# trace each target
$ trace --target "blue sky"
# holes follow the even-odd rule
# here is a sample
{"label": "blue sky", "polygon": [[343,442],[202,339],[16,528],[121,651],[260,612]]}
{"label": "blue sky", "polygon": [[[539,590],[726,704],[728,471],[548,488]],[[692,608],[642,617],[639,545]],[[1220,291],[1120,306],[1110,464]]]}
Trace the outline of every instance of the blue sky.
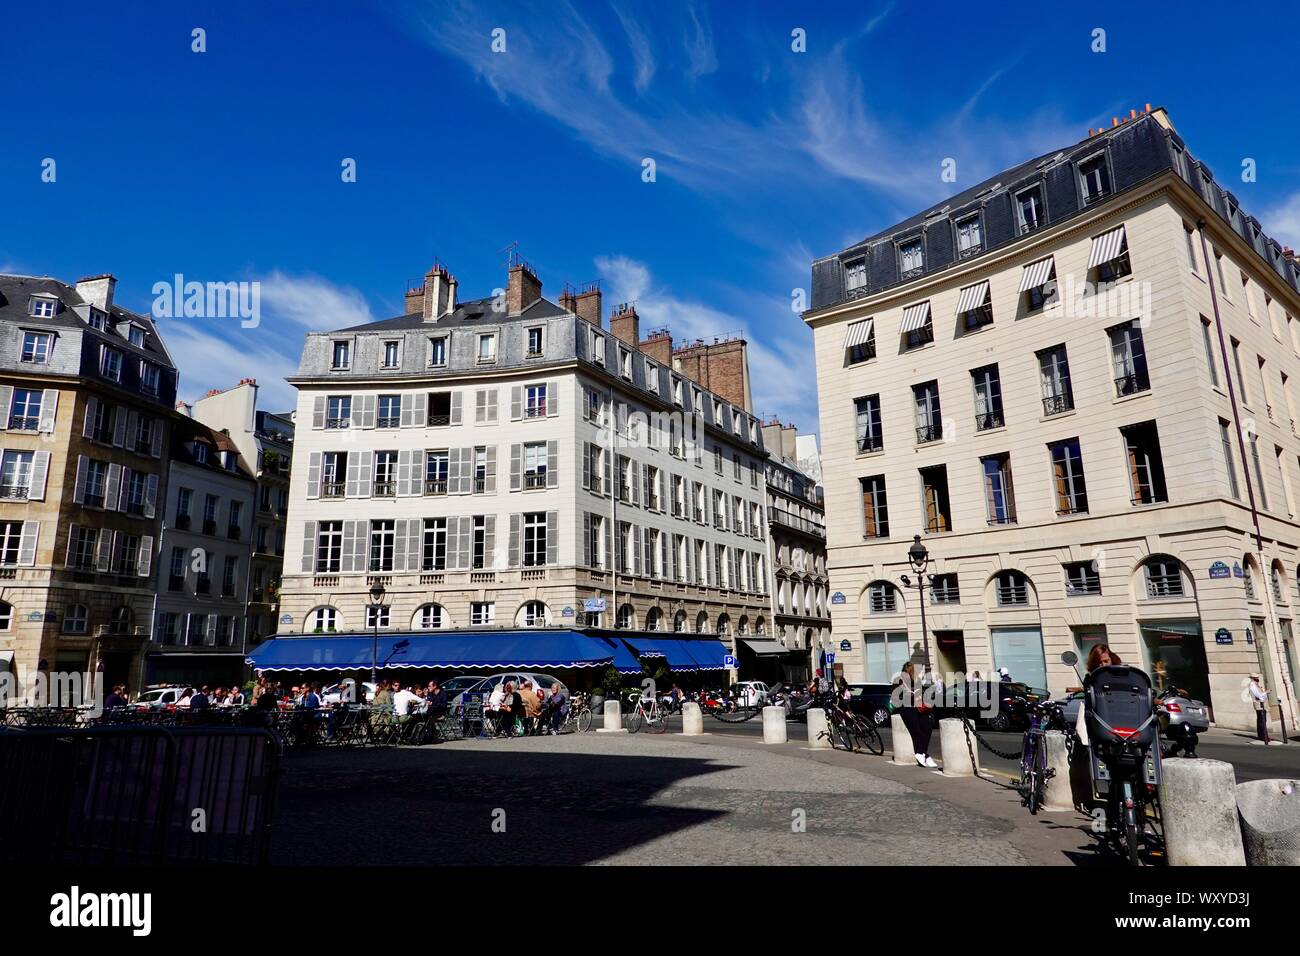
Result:
{"label": "blue sky", "polygon": [[[808,285],[809,263],[1021,159],[1073,142],[1130,108],[1163,104],[1193,149],[1281,241],[1300,245],[1300,140],[1294,105],[1294,35],[1270,16],[1223,16],[1220,6],[1101,4],[1081,13],[1043,4],[636,2],[606,4],[261,2],[21,4],[7,11],[5,33],[33,41],[7,44],[5,80],[10,125],[0,157],[0,270],[74,278],[111,270],[122,305],[147,312],[153,284],[177,273],[202,281],[260,280],[263,324],[242,330],[234,320],[167,320],[162,331],[181,365],[181,395],[191,398],[249,375],[259,378],[267,407],[287,407],[303,333],[401,313],[403,289],[439,257],[458,276],[462,298],[487,295],[504,281],[503,248],[514,241],[555,298],[564,283],[601,279],[607,305],[635,299],[645,329],[667,324],[680,339],[742,330],[751,341],[756,410],[817,430],[810,334],[790,308],[792,289]],[[1258,182],[1236,182],[1244,157],[1257,160]],[[940,181],[941,162],[957,160],[957,183]],[[341,181],[342,159],[356,159],[357,182]],[[191,52],[193,28],[206,30],[207,52]],[[40,181],[46,157],[57,160],[56,182]],[[806,30],[806,53],[791,50],[794,29]],[[645,158],[656,160],[656,181],[641,181]],[[1105,53],[1091,51],[1097,28],[1105,30]],[[497,28],[505,31],[505,52],[491,50]]]}

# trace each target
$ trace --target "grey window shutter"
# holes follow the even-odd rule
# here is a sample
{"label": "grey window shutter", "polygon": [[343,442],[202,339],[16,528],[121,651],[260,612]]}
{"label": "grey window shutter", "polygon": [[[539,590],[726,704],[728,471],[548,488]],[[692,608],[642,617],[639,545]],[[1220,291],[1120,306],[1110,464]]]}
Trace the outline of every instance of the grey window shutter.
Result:
{"label": "grey window shutter", "polygon": [[360,396],[362,411],[362,427],[367,428],[372,428],[376,427],[377,396],[372,394]]}
{"label": "grey window shutter", "polygon": [[463,516],[459,518],[458,545],[458,567],[463,570],[470,569],[472,562],[473,518],[469,516]]}
{"label": "grey window shutter", "polygon": [[603,475],[602,492],[603,496],[608,497],[612,496],[613,490],[611,482],[611,462],[612,454],[608,452],[602,453],[603,469]]}
{"label": "grey window shutter", "polygon": [[520,490],[522,481],[522,446],[517,443],[511,444],[511,470],[510,487],[512,491]]}
{"label": "grey window shutter", "polygon": [[38,539],[40,522],[34,521],[25,521],[22,525],[22,529],[19,547],[18,564],[22,566],[34,566]]}
{"label": "grey window shutter", "polygon": [[582,531],[583,537],[582,551],[583,557],[583,563],[586,568],[594,567],[593,562],[593,557],[591,549],[591,535],[592,515],[587,512],[583,512],[583,527]]}
{"label": "grey window shutter", "polygon": [[449,448],[448,453],[448,494],[463,494],[464,463],[463,450],[459,448]]}
{"label": "grey window shutter", "polygon": [[69,528],[65,556],[65,567],[70,568],[73,566],[74,554],[74,545],[78,536],[78,525],[72,524]]}
{"label": "grey window shutter", "polygon": [[590,452],[591,443],[584,441],[582,444],[582,487],[589,490],[591,486]]}
{"label": "grey window shutter", "polygon": [[106,529],[101,529],[98,534],[96,561],[96,569],[101,572],[106,572],[110,570],[113,550],[113,535]]}
{"label": "grey window shutter", "polygon": [[475,422],[481,424],[486,422],[486,390],[476,390],[475,395]]}
{"label": "grey window shutter", "polygon": [[320,493],[322,452],[314,451],[309,453],[306,494],[308,499],[314,499],[319,498]]}
{"label": "grey window shutter", "polygon": [[547,511],[546,516],[546,530],[547,536],[545,561],[548,566],[555,566],[558,562],[558,511]]}
{"label": "grey window shutter", "polygon": [[400,427],[410,427],[414,424],[413,417],[413,402],[414,396],[408,393],[403,393],[400,397],[399,405],[400,423]]}
{"label": "grey window shutter", "polygon": [[650,529],[645,529],[642,538],[643,548],[642,552],[643,556],[643,575],[647,577],[653,576],[654,564],[653,555],[654,541],[653,536],[650,532]]}
{"label": "grey window shutter", "polygon": [[59,394],[58,389],[44,389],[38,427],[40,432],[53,432],[55,424]]}
{"label": "grey window shutter", "polygon": [[119,406],[113,408],[113,437],[112,442],[114,446],[121,447],[125,444],[126,428],[126,408]]}
{"label": "grey window shutter", "polygon": [[139,416],[135,410],[128,410],[126,416],[126,431],[127,441],[131,443],[132,448],[134,448],[134,441],[138,428],[137,423]]}
{"label": "grey window shutter", "polygon": [[361,457],[362,453],[358,452],[347,455],[347,461],[345,493],[347,497],[357,497],[360,491]]}
{"label": "grey window shutter", "polygon": [[156,459],[161,458],[164,423],[162,419],[153,419],[151,457]]}
{"label": "grey window shutter", "polygon": [[520,420],[522,417],[522,397],[521,399],[522,389],[520,385],[512,386],[511,393],[511,416],[512,420]]}
{"label": "grey window shutter", "polygon": [[547,413],[548,417],[553,417],[558,415],[559,411],[559,386],[557,381],[550,381],[547,386]]}
{"label": "grey window shutter", "polygon": [[407,520],[397,518],[394,522],[393,567],[394,572],[402,572],[406,570],[406,550],[404,546],[407,528]]}
{"label": "grey window shutter", "polygon": [[152,567],[153,545],[153,536],[145,536],[140,539],[137,557],[137,576],[148,578]]}
{"label": "grey window shutter", "polygon": [[499,394],[497,389],[489,389],[487,392],[487,423],[496,423],[498,419]]}
{"label": "grey window shutter", "polygon": [[354,555],[357,532],[357,521],[343,521],[343,531],[340,561],[340,570],[345,573],[354,571]]}
{"label": "grey window shutter", "polygon": [[485,466],[484,493],[495,493],[496,489],[496,479],[497,449],[495,445],[488,445],[485,450]]}
{"label": "grey window shutter", "polygon": [[13,387],[5,385],[0,387],[0,430],[7,430],[9,418],[12,408]]}
{"label": "grey window shutter", "polygon": [[641,565],[643,528],[633,523],[631,527],[631,544],[629,556],[629,573],[638,574],[644,574],[644,569]]}
{"label": "grey window shutter", "polygon": [[641,482],[642,466],[640,462],[634,460],[629,462],[629,469],[630,473],[629,477],[631,486],[630,491],[631,500],[633,505],[639,505],[641,502]]}
{"label": "grey window shutter", "polygon": [[84,504],[84,498],[88,467],[88,459],[84,456],[78,456],[78,461],[74,489],[74,502],[80,504]]}
{"label": "grey window shutter", "polygon": [[154,518],[156,511],[156,504],[158,489],[158,475],[151,474],[146,477],[146,484],[144,508],[144,516],[147,518]]}
{"label": "grey window shutter", "polygon": [[400,449],[398,453],[397,478],[397,497],[403,497],[411,496],[411,449]]}
{"label": "grey window shutter", "polygon": [[[92,396],[87,398],[85,409],[85,414],[83,424],[83,437],[90,438],[93,433],[94,420],[99,403],[97,398]],[[7,414],[7,402],[4,410]]]}
{"label": "grey window shutter", "polygon": [[33,456],[33,462],[28,495],[28,500],[44,501],[51,456],[50,451],[36,451]]}
{"label": "grey window shutter", "polygon": [[607,569],[613,566],[613,522],[606,520],[603,522],[605,530],[604,539],[605,537],[605,563],[601,566]]}
{"label": "grey window shutter", "polygon": [[[423,561],[422,544],[422,521],[418,519],[410,519],[407,524],[407,539],[405,543],[407,554],[407,571],[413,571],[421,570]],[[402,546],[402,542],[398,542],[398,547]]]}
{"label": "grey window shutter", "polygon": [[375,453],[371,449],[360,452],[360,466],[358,492],[361,497],[370,497],[372,493],[372,485]]}
{"label": "grey window shutter", "polygon": [[686,551],[686,566],[685,570],[687,581],[693,584],[696,580],[696,565],[697,557],[694,542],[690,539],[686,539],[687,544]]}
{"label": "grey window shutter", "polygon": [[325,426],[326,408],[327,397],[323,395],[317,395],[314,399],[312,427],[315,429],[323,429]]}
{"label": "grey window shutter", "polygon": [[554,440],[547,441],[547,475],[546,484],[548,488],[558,487],[558,442]]}
{"label": "grey window shutter", "polygon": [[509,516],[510,520],[509,527],[509,545],[508,560],[510,568],[519,567],[521,562],[520,554],[521,520],[522,516],[518,513],[514,513]]}
{"label": "grey window shutter", "polygon": [[107,469],[107,476],[105,482],[105,493],[104,506],[105,510],[118,510],[120,493],[123,484],[122,479],[123,468],[120,464],[110,463]]}
{"label": "grey window shutter", "polygon": [[496,515],[487,515],[484,521],[484,541],[485,563],[488,568],[496,568],[499,564],[496,555],[495,529],[496,521]]}
{"label": "grey window shutter", "polygon": [[369,571],[369,522],[364,520],[356,521],[356,532],[354,542],[354,571]]}
{"label": "grey window shutter", "polygon": [[451,392],[450,424],[457,425],[462,423],[462,411],[463,393],[459,390]]}
{"label": "grey window shutter", "polygon": [[305,521],[301,560],[301,570],[303,574],[312,573],[315,569],[315,554],[318,523],[314,521]]}
{"label": "grey window shutter", "polygon": [[412,425],[416,427],[425,427],[427,424],[427,393],[421,392],[413,396],[412,417]]}
{"label": "grey window shutter", "polygon": [[350,398],[350,427],[356,429],[362,428],[364,423],[364,407],[363,396],[353,395]]}

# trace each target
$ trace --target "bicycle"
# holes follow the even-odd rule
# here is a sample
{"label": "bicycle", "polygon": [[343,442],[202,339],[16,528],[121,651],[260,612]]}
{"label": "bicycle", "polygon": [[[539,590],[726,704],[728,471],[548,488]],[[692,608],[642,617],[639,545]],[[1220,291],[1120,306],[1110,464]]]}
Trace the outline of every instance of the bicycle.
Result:
{"label": "bicycle", "polygon": [[643,723],[651,733],[664,733],[668,730],[669,713],[667,709],[663,707],[653,698],[649,698],[649,705],[645,696],[636,699],[631,713],[628,718],[628,733],[638,733]]}
{"label": "bicycle", "polygon": [[828,737],[833,749],[844,749],[850,752],[868,752],[874,755],[884,755],[884,742],[874,724],[844,707],[837,698],[826,696],[813,703],[826,711],[828,723],[827,730],[822,732],[820,736]]}
{"label": "bicycle", "polygon": [[577,696],[570,703],[569,710],[557,731],[562,734],[575,732],[584,733],[590,730],[593,718],[592,712],[584,696]]}
{"label": "bicycle", "polygon": [[1053,700],[1025,704],[1030,723],[1025,733],[1020,765],[1021,773],[1017,788],[1020,793],[1023,805],[1027,807],[1034,816],[1044,803],[1047,782],[1056,772],[1049,766],[1045,734],[1050,730],[1065,730],[1065,725],[1061,705]]}

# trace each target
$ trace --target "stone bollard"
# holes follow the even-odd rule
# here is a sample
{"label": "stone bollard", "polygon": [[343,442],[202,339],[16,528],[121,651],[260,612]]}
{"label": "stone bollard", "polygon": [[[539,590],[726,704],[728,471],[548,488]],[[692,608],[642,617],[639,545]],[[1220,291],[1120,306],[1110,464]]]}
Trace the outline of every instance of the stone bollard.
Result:
{"label": "stone bollard", "polygon": [[604,727],[596,729],[598,733],[627,733],[627,729],[622,726],[622,718],[620,701],[607,699],[604,703]]}
{"label": "stone bollard", "polygon": [[682,706],[682,734],[688,736],[703,735],[703,715],[699,704],[694,702],[685,702]]}
{"label": "stone bollard", "polygon": [[1246,860],[1250,866],[1300,866],[1300,780],[1262,779],[1236,785],[1236,794]]}
{"label": "stone bollard", "polygon": [[1065,732],[1052,730],[1044,735],[1048,769],[1052,772],[1045,783],[1043,810],[1055,812],[1073,810],[1073,797],[1070,765]]}
{"label": "stone bollard", "polygon": [[[958,718],[944,718],[939,721],[942,767],[943,775],[951,777],[967,777],[979,775],[979,766],[978,744],[972,736],[968,744],[964,722]],[[972,753],[975,759],[972,765]]]}
{"label": "stone bollard", "polygon": [[809,748],[814,750],[823,749],[831,749],[832,745],[829,736],[829,729],[825,710],[821,708],[810,708],[806,711],[807,721],[807,733]]}
{"label": "stone bollard", "polygon": [[893,751],[892,763],[901,766],[916,766],[914,751],[910,733],[903,721],[901,714],[896,712],[891,715],[891,731]]}
{"label": "stone bollard", "polygon": [[773,744],[787,743],[786,713],[783,706],[766,706],[762,708],[763,734],[764,743]]}
{"label": "stone bollard", "polygon": [[1234,765],[1221,761],[1201,758],[1163,761],[1160,795],[1168,863],[1175,866],[1245,866],[1245,858],[1237,807]]}

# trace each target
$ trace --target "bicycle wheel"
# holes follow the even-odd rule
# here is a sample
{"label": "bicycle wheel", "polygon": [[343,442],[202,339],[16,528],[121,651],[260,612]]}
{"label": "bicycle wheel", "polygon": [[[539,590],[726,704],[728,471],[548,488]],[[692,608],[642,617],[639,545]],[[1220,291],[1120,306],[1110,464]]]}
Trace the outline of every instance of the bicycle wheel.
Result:
{"label": "bicycle wheel", "polygon": [[859,721],[857,736],[861,748],[876,756],[884,755],[884,743],[873,722],[867,720]]}
{"label": "bicycle wheel", "polygon": [[578,714],[576,720],[576,728],[578,732],[584,733],[590,730],[592,722],[592,711],[588,708],[583,708]]}
{"label": "bicycle wheel", "polygon": [[669,723],[669,714],[665,711],[660,711],[648,725],[651,732],[661,734],[667,732]]}
{"label": "bicycle wheel", "polygon": [[855,751],[855,746],[851,729],[847,724],[837,724],[835,731],[840,737],[841,744],[846,751],[851,752]]}
{"label": "bicycle wheel", "polygon": [[643,712],[637,707],[629,716],[627,724],[627,728],[628,732],[634,734],[638,732],[644,722]]}

